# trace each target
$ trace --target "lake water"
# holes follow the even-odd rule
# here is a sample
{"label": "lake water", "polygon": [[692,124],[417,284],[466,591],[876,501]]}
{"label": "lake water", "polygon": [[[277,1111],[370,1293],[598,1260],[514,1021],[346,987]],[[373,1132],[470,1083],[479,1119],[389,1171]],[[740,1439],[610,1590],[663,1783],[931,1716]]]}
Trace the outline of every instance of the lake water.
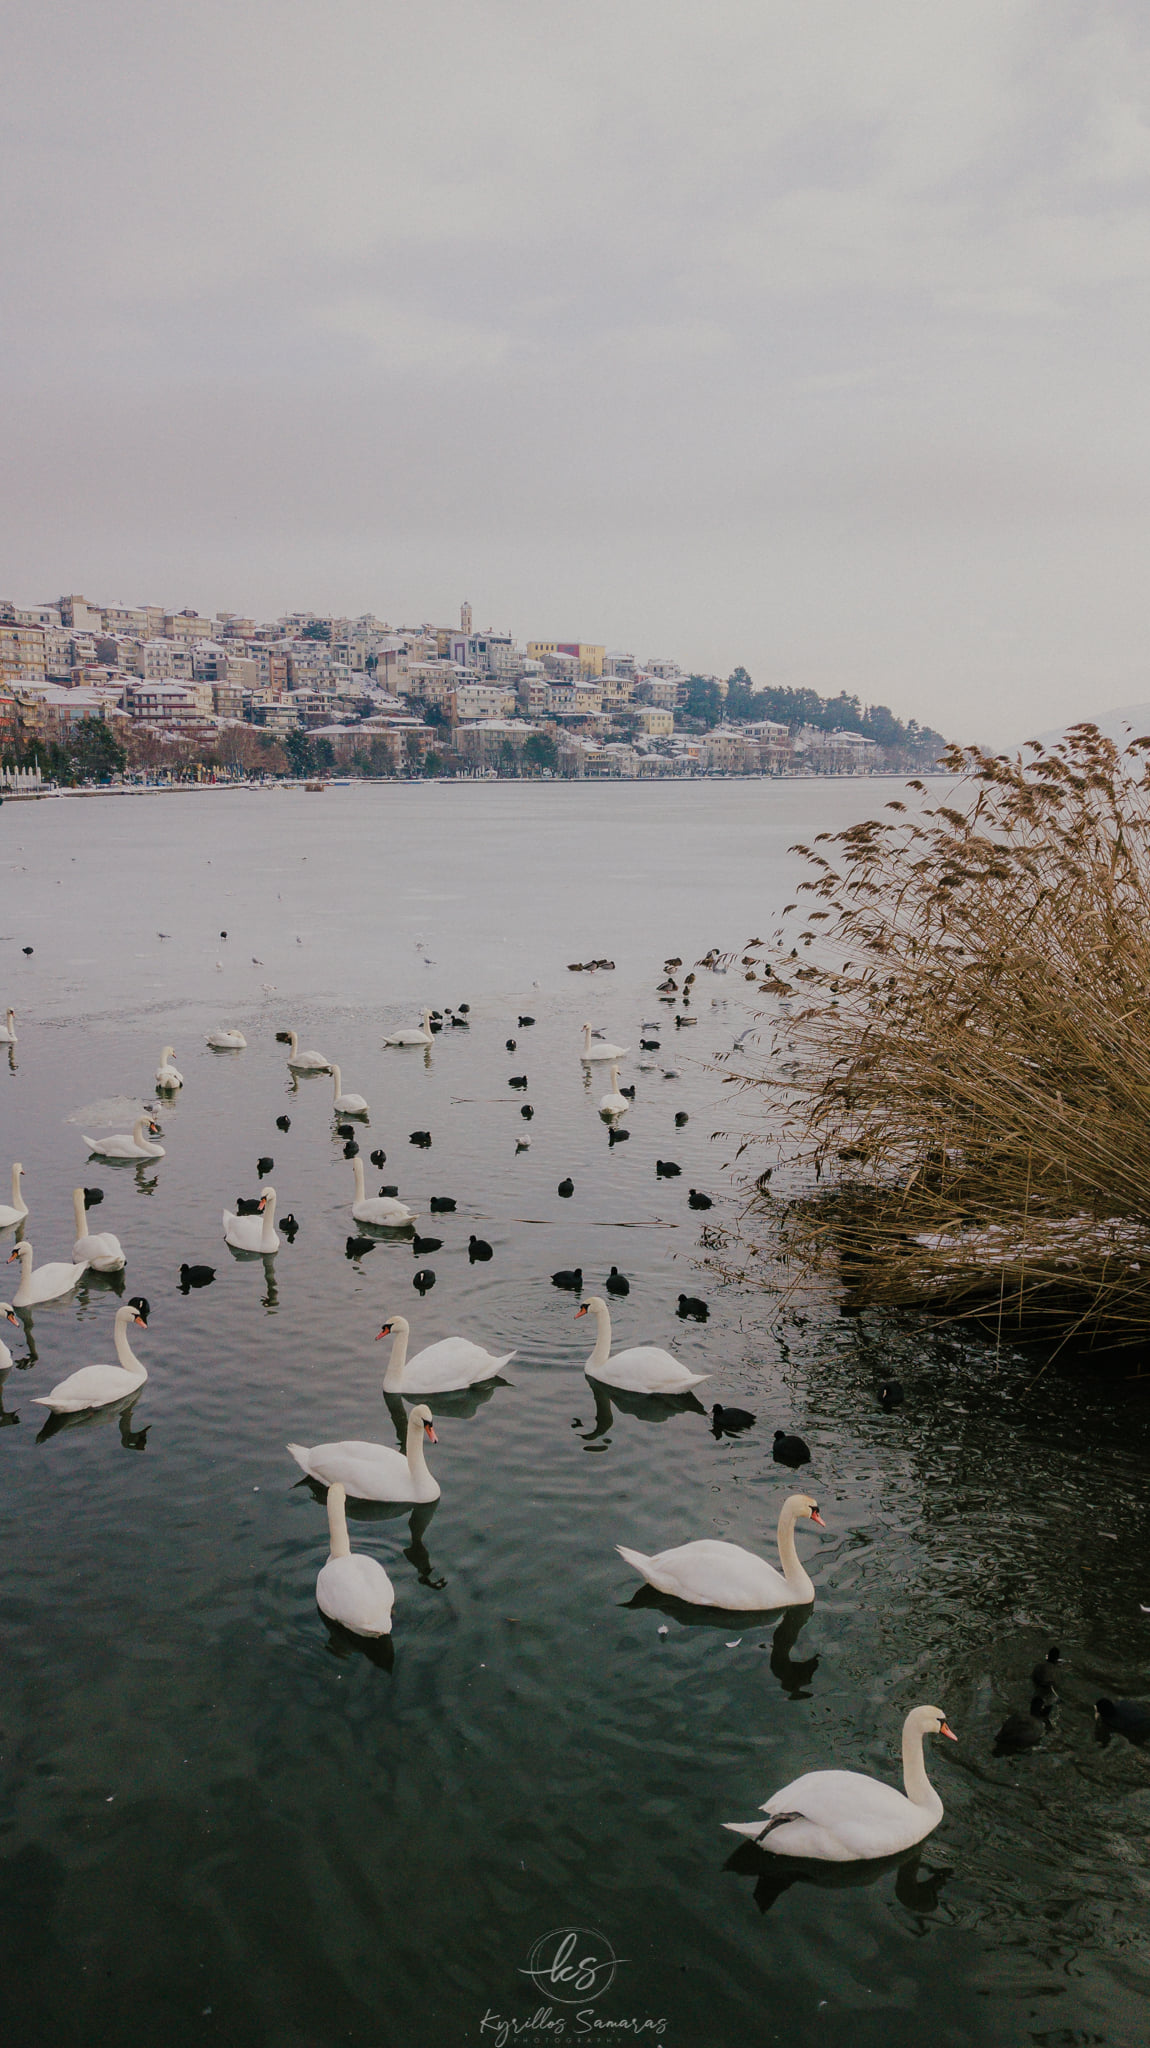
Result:
{"label": "lake water", "polygon": [[[105,1189],[93,1226],[119,1234],[151,1324],[133,1335],[151,1376],[129,1414],[42,1434],[35,1398],[76,1366],[110,1356],[114,1285],[98,1277],[14,1330],[0,1441],[0,2011],[21,2048],[319,2048],[492,2043],[638,2039],[680,2044],[1129,2044],[1145,2038],[1150,1754],[1094,1738],[1092,1699],[1150,1690],[1146,1383],[1090,1380],[969,1338],[778,1301],[709,1270],[699,1226],[736,1215],[730,1103],[709,1063],[746,1025],[740,980],[699,975],[696,1028],[679,1032],[653,995],[663,959],[765,936],[798,876],[790,842],[872,812],[890,788],[819,782],[649,787],[469,785],[76,799],[0,808],[0,1002],[16,1005],[20,1044],[0,1075],[2,1177],[21,1158],[37,1259],[68,1257],[74,1184]],[[352,1542],[384,1562],[397,1591],[391,1648],[368,1652],[324,1624],[313,1591],[327,1548],[325,1510],[283,1448],[343,1436],[397,1440],[375,1331],[402,1310],[418,1345],[458,1330],[516,1358],[488,1400],[440,1404],[433,1512],[352,1507]],[[960,1737],[927,1756],[946,1818],[910,1859],[789,1884],[721,1831],[801,1771],[835,1763],[897,1779],[900,1721],[920,1701],[940,1704]],[[777,1510],[794,1482],[769,1454],[776,1426],[800,1431],[814,1453],[798,1484],[816,1495],[828,1529],[798,1538],[818,1595],[801,1627],[648,1604],[615,1551],[720,1534],[773,1556]],[[661,1343],[711,1378],[700,1395],[753,1408],[755,1430],[720,1442],[699,1410],[596,1400],[583,1371],[592,1340],[551,1271],[582,1264],[589,1293],[615,1264],[630,1278],[616,1340]],[[427,1198],[455,1195],[440,1251],[417,1261],[403,1239],[348,1259],[352,1170],[332,1129],[330,1080],[290,1082],[278,1028],[334,1057],[372,1106],[369,1137],[428,1231]],[[161,1115],[166,1158],[146,1170],[89,1162],[75,1113],[115,1097],[144,1100],[167,1042],[187,1084]],[[642,1021],[660,1018],[660,1050],[636,1081],[629,1142],[611,1147],[578,1055],[584,1017],[637,1051]],[[223,1206],[256,1191],[259,1155],[300,1233],[273,1261],[234,1261],[220,1235]],[[995,1759],[993,1733],[1053,1641],[1068,1664],[1050,1734],[1037,1754]],[[538,1977],[564,1929],[618,1968],[576,2004]],[[469,1030],[445,1029],[428,1055],[381,1048],[421,1005],[471,1004]],[[215,1055],[203,1042],[213,1024],[239,1024],[249,1050]],[[892,1372],[906,1384],[905,1408],[884,1414],[874,1390]],[[181,1261],[212,1263],[216,1284],[183,1295]],[[678,1320],[680,1292],[708,1300],[707,1324]],[[575,977],[567,961],[611,956],[616,972]],[[493,1244],[490,1263],[468,1263],[470,1232]],[[692,1184],[716,1198],[709,1218],[687,1206]]]}

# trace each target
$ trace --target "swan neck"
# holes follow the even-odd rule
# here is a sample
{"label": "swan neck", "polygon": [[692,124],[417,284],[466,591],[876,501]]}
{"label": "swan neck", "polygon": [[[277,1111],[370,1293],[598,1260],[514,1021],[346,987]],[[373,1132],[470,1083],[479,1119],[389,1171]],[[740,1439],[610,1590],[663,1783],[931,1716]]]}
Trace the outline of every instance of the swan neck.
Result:
{"label": "swan neck", "polygon": [[413,1412],[408,1424],[406,1454],[409,1470],[414,1477],[426,1474],[427,1470],[424,1449],[424,1425]]}
{"label": "swan neck", "polygon": [[360,1155],[356,1154],[352,1161],[355,1180],[356,1200],[361,1203],[365,1197],[365,1183],[363,1161]]}
{"label": "swan neck", "polygon": [[[83,1188],[76,1188],[73,1193],[75,1233],[78,1240],[87,1234],[86,1213]],[[14,1204],[15,1202],[15,1185],[14,1187]]]}
{"label": "swan neck", "polygon": [[338,1489],[329,1486],[326,1505],[329,1529],[329,1555],[333,1559],[351,1556],[351,1548],[347,1526],[343,1488]]}
{"label": "swan neck", "polygon": [[274,1249],[274,1222],[276,1202],[275,1191],[269,1191],[266,1200],[266,1205],[262,1214],[261,1248],[269,1251]]}
{"label": "swan neck", "polygon": [[904,1726],[902,1738],[902,1755],[904,1786],[907,1798],[916,1806],[942,1812],[942,1802],[929,1780],[925,1767],[922,1729],[911,1726],[908,1721]]}
{"label": "swan neck", "polygon": [[337,1100],[342,1091],[342,1081],[341,1070],[338,1064],[333,1064],[331,1071],[333,1079],[333,1095]]}
{"label": "swan neck", "polygon": [[595,1345],[590,1363],[601,1367],[609,1362],[612,1336],[610,1316],[606,1306],[601,1304],[592,1312],[596,1314],[597,1330]]}
{"label": "swan neck", "polygon": [[126,1317],[123,1321],[117,1316],[114,1332],[115,1347],[120,1365],[131,1374],[143,1378],[147,1377],[146,1369],[132,1351],[128,1335],[128,1322]]}
{"label": "swan neck", "polygon": [[785,1580],[789,1588],[800,1594],[804,1601],[814,1597],[814,1588],[798,1556],[795,1538],[795,1515],[788,1513],[786,1504],[779,1518],[777,1537],[779,1553]]}
{"label": "swan neck", "polygon": [[397,1391],[402,1383],[408,1344],[408,1330],[397,1327],[393,1332],[391,1348],[383,1383],[384,1391]]}
{"label": "swan neck", "polygon": [[18,1164],[13,1164],[11,1180],[12,1207],[18,1209],[23,1208],[20,1186],[22,1167]]}

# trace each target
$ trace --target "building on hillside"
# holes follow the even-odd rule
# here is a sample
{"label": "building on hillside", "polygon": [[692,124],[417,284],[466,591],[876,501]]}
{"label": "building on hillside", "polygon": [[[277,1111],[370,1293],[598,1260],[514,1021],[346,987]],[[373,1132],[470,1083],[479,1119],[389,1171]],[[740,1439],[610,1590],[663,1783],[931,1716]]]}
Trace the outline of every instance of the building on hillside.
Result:
{"label": "building on hillside", "polygon": [[581,677],[600,677],[603,672],[605,649],[602,645],[583,643],[561,643],[537,641],[528,641],[526,651],[528,656],[546,663],[549,657],[562,656],[573,663],[575,673]]}
{"label": "building on hillside", "polygon": [[529,738],[542,729],[526,721],[513,721],[506,719],[485,719],[479,722],[457,725],[453,737],[454,749],[464,763],[472,767],[497,766],[505,756],[505,748],[521,754]]}
{"label": "building on hillside", "polygon": [[761,774],[760,744],[756,739],[739,731],[718,727],[702,736],[702,750],[708,774]]}
{"label": "building on hillside", "polygon": [[878,752],[876,742],[852,730],[827,731],[805,725],[793,738],[794,767],[810,773],[828,775],[849,775],[871,772],[876,764]]}
{"label": "building on hillside", "polygon": [[651,738],[670,738],[674,731],[674,714],[672,709],[649,705],[636,704],[633,708],[633,716],[638,720],[641,730]]}
{"label": "building on hillside", "polygon": [[188,609],[174,614],[165,614],[163,625],[164,636],[173,640],[186,643],[212,638],[212,621],[202,617],[193,610]]}
{"label": "building on hillside", "polygon": [[38,625],[32,626],[7,623],[0,625],[0,681],[15,683],[33,683],[46,681],[45,629]]}

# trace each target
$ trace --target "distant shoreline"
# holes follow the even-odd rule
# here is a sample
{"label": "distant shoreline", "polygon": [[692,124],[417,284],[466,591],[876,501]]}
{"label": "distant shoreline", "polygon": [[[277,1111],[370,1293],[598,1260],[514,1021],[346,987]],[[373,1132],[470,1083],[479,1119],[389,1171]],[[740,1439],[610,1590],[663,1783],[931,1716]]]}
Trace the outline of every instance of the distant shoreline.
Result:
{"label": "distant shoreline", "polygon": [[795,784],[846,784],[864,787],[872,783],[905,782],[912,776],[921,780],[948,779],[945,769],[915,769],[847,775],[828,773],[763,775],[716,775],[648,777],[515,777],[511,776],[371,777],[334,778],[324,782],[322,790],[309,789],[306,779],[200,782],[169,782],[13,791],[0,790],[0,803],[34,803],[69,799],[134,798],[157,795],[268,793],[276,791],[326,794],[335,789],[365,788],[502,787],[588,787],[651,788],[716,786],[730,783]]}

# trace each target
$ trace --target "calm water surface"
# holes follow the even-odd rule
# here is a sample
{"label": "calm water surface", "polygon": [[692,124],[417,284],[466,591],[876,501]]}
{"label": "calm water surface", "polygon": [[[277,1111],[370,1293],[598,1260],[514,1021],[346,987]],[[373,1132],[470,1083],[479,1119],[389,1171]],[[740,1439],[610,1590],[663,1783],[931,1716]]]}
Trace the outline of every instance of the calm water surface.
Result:
{"label": "calm water surface", "polygon": [[[710,1190],[720,1224],[735,1214],[728,1103],[706,1062],[745,1026],[741,982],[700,976],[699,1028],[680,1034],[652,996],[663,958],[765,935],[797,877],[789,842],[870,812],[891,792],[876,784],[542,789],[502,785],[73,800],[0,810],[0,1000],[16,1004],[21,1042],[1,1077],[2,1168],[22,1158],[37,1259],[69,1255],[73,1185],[105,1189],[94,1227],[119,1233],[152,1319],[135,1337],[151,1376],[130,1414],[48,1432],[33,1397],[110,1349],[115,1284],[98,1277],[14,1330],[0,1441],[0,2001],[6,2039],[53,2048],[497,2043],[502,2020],[527,2041],[656,2039],[693,2048],[740,2042],[1130,2044],[1145,2038],[1150,1754],[1093,1737],[1092,1699],[1150,1691],[1147,1406],[1138,1383],[1102,1386],[978,1344],[809,1305],[798,1315],[709,1271],[688,1186]],[[395,1441],[375,1330],[397,1310],[411,1317],[414,1347],[457,1329],[516,1358],[488,1399],[440,1403],[432,1462],[444,1492],[431,1513],[353,1506],[352,1541],[384,1562],[397,1588],[393,1645],[369,1651],[328,1629],[314,1604],[327,1520],[283,1448],[345,1435]],[[924,1699],[942,1705],[961,1739],[927,1760],[947,1810],[940,1828],[904,1863],[787,1884],[720,1831],[800,1771],[834,1762],[895,1778],[903,1712]],[[799,1628],[648,1604],[614,1551],[716,1533],[766,1551],[791,1480],[769,1457],[777,1425],[802,1432],[827,1532],[799,1536],[818,1599]],[[582,1371],[592,1340],[549,1274],[581,1263],[591,1291],[615,1263],[631,1280],[616,1336],[664,1344],[711,1378],[701,1394],[757,1411],[747,1438],[717,1442],[699,1410],[596,1400]],[[352,1172],[333,1133],[328,1079],[291,1084],[274,1031],[292,1025],[371,1101],[370,1137],[414,1208],[451,1193],[442,1251],[417,1262],[403,1239],[348,1259]],[[171,1042],[187,1085],[162,1116],[166,1158],[146,1170],[88,1162],[76,1114],[111,1097],[145,1100],[162,1045]],[[611,1148],[577,1053],[584,1016],[636,1050],[643,1020],[661,1017],[661,1050],[637,1081],[630,1142]],[[264,1155],[300,1235],[267,1263],[232,1259],[219,1222]],[[573,2005],[525,1974],[538,1942],[568,1926],[620,1959],[611,1984]],[[1029,1667],[1056,1640],[1069,1664],[1052,1732],[1038,1755],[994,1759],[993,1731],[1029,1695]],[[381,1049],[421,1002],[471,1005],[469,1031],[445,1030],[429,1055]],[[203,1040],[213,1023],[241,1025],[249,1051],[213,1055]],[[884,1415],[873,1390],[891,1372],[907,1385],[905,1410]],[[182,1260],[213,1263],[215,1285],[182,1295]],[[677,1319],[681,1291],[709,1300],[706,1326]],[[613,956],[615,974],[575,978],[566,961]],[[491,1263],[468,1263],[471,1231],[494,1245]],[[418,1263],[438,1276],[424,1300],[411,1287]],[[526,1071],[531,1121],[506,1078]]]}

